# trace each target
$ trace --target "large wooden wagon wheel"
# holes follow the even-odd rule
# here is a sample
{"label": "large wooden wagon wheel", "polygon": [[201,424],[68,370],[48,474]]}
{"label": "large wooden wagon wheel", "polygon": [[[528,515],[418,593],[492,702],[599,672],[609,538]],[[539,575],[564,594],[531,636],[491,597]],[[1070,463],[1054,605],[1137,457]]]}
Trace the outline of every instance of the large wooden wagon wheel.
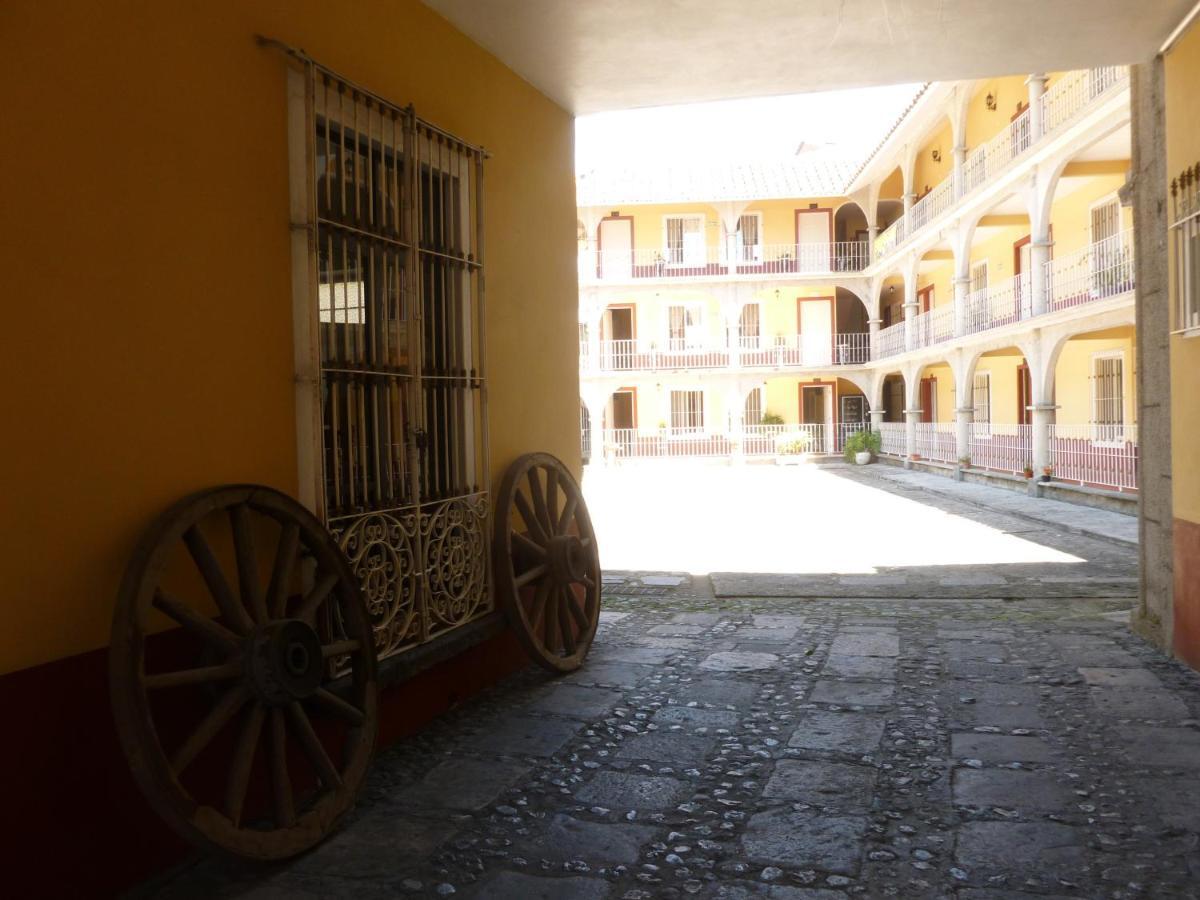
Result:
{"label": "large wooden wagon wheel", "polygon": [[315,516],[287,496],[259,485],[214,487],[186,498],[165,512],[143,536],[127,568],[115,610],[110,655],[110,686],[118,734],[136,780],[155,810],[186,839],[248,858],[270,861],[294,855],[321,841],[352,805],[371,759],[377,726],[375,660],[371,629],[356,581],[336,543]]}
{"label": "large wooden wagon wheel", "polygon": [[547,453],[533,453],[519,457],[506,472],[496,502],[493,570],[498,595],[523,646],[536,662],[553,672],[568,672],[580,668],[594,638],[600,610],[601,575],[595,534],[578,484],[560,460]]}

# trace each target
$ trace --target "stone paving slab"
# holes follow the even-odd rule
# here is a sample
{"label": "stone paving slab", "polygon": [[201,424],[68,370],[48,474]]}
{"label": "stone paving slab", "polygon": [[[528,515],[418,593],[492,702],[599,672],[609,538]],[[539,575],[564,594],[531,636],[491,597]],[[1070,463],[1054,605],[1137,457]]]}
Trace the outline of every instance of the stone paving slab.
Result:
{"label": "stone paving slab", "polygon": [[[279,866],[239,867],[214,859],[192,864],[137,893],[145,897],[436,897],[608,900],[907,898],[926,900],[1013,900],[1020,897],[1169,898],[1195,896],[1200,870],[1200,678],[1149,647],[1117,621],[1130,604],[1094,596],[1012,600],[907,596],[866,599],[716,599],[706,579],[688,579],[661,597],[618,591],[640,586],[638,573],[625,573],[606,599],[606,621],[591,661],[578,673],[559,679],[528,668],[446,715],[419,734],[378,755],[358,806],[337,833],[310,854]],[[669,661],[653,664],[611,658],[640,649],[669,650]],[[1097,695],[1139,705],[1130,716],[1102,714]],[[964,657],[963,646],[1002,652],[1003,663]],[[688,636],[649,633],[663,625],[702,629]],[[1171,701],[1155,711],[1184,714],[1156,719],[1147,714],[1158,699]]]}

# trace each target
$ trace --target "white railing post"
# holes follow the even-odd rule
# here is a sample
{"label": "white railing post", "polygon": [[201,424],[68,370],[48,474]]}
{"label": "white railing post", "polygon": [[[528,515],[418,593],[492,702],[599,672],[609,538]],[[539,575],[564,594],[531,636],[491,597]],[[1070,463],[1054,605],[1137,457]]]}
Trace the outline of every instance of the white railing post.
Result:
{"label": "white railing post", "polygon": [[970,456],[970,447],[971,427],[974,411],[973,407],[961,407],[955,409],[956,418],[955,427],[956,458],[961,460]]}

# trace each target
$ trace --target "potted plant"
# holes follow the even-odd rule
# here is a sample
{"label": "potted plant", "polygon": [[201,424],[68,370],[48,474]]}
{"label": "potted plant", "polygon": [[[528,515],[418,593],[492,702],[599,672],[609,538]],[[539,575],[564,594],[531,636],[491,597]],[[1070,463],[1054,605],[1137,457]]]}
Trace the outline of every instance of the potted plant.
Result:
{"label": "potted plant", "polygon": [[777,465],[792,465],[799,464],[805,461],[807,457],[807,452],[811,443],[811,436],[805,432],[794,432],[778,435],[775,439],[775,445],[776,455],[775,460]]}
{"label": "potted plant", "polygon": [[958,457],[958,464],[961,468],[966,469],[970,468],[971,464],[971,458],[968,454],[967,456]]}
{"label": "potted plant", "polygon": [[867,465],[880,452],[882,444],[882,436],[880,432],[869,430],[852,433],[847,439],[844,446],[844,456],[848,462],[852,461],[858,465]]}
{"label": "potted plant", "polygon": [[1042,476],[1041,480],[1043,483],[1047,483],[1051,481],[1053,472],[1053,465],[1047,465],[1042,468]]}
{"label": "potted plant", "polygon": [[1026,463],[1023,469],[1023,474],[1026,479],[1032,479],[1034,473],[1034,469],[1030,463]]}
{"label": "potted plant", "polygon": [[763,413],[759,424],[764,425],[783,425],[784,421],[781,415],[768,411]]}

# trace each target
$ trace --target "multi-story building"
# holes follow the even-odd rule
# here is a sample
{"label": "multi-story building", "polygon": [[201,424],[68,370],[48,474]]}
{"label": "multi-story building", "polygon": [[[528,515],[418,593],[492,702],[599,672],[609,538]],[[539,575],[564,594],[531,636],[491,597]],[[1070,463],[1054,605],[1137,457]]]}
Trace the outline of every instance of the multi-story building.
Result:
{"label": "multi-story building", "polygon": [[847,434],[870,425],[883,433],[884,453],[1015,473],[1049,467],[1060,481],[1118,490],[1137,489],[1132,216],[1120,197],[1130,162],[1130,102],[1127,70],[1104,68],[925,85],[876,149],[857,167],[822,158],[698,171],[590,173],[579,178],[581,419],[585,459],[605,461],[661,456],[768,457],[798,433],[814,452],[836,452]]}

